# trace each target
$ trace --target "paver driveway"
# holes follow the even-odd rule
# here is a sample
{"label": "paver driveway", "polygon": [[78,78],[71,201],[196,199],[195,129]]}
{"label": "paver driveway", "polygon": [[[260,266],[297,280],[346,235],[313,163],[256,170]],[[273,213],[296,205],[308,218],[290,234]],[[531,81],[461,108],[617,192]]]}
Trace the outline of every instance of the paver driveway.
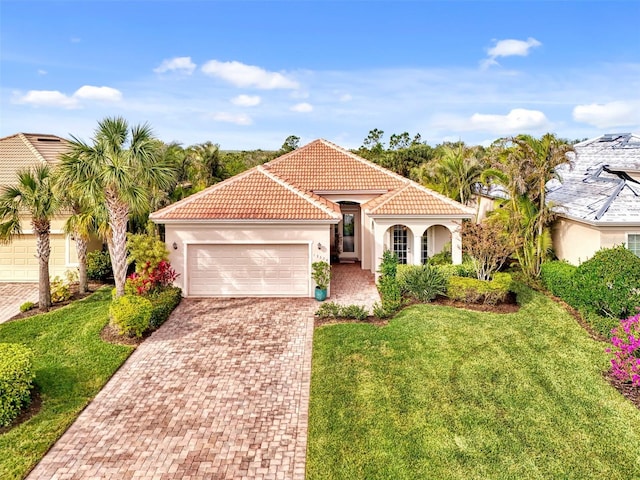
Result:
{"label": "paver driveway", "polygon": [[141,345],[31,473],[29,479],[117,478],[156,479],[304,479],[313,326],[313,312],[317,306],[312,299],[185,299],[166,324]]}
{"label": "paver driveway", "polygon": [[19,306],[28,301],[37,303],[38,299],[38,283],[0,283],[0,323],[5,322],[20,312]]}

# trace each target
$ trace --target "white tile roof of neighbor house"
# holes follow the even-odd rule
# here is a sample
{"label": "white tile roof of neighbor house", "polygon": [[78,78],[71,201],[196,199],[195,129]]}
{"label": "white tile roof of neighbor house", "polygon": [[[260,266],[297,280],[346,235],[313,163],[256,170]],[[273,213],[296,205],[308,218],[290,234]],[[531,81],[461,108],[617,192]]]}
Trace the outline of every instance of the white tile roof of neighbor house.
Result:
{"label": "white tile roof of neighbor house", "polygon": [[625,133],[621,134],[607,134],[575,145],[575,154],[572,166],[565,164],[556,169],[561,179],[560,183],[555,180],[548,183],[548,200],[556,205],[555,210],[560,215],[589,223],[602,225],[611,224],[619,224],[640,225],[640,136],[636,134]]}

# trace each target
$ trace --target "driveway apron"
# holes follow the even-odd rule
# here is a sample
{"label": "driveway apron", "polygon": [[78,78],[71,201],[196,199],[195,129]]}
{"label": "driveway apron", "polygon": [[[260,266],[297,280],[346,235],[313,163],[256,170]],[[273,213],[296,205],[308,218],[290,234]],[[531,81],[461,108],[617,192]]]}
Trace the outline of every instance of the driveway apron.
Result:
{"label": "driveway apron", "polygon": [[78,479],[82,478],[145,479],[304,479],[313,327],[313,312],[317,306],[312,299],[253,299],[185,299],[166,323],[139,347],[30,474],[29,479]]}

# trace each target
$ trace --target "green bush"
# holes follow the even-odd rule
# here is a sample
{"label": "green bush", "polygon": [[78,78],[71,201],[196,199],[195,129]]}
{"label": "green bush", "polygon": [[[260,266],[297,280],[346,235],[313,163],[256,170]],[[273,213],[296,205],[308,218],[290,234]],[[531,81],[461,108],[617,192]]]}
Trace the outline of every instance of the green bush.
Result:
{"label": "green bush", "polygon": [[506,301],[508,295],[511,290],[512,283],[511,276],[507,273],[495,273],[493,280],[488,281],[471,278],[459,277],[453,276],[449,278],[447,289],[447,295],[450,299],[467,303],[482,303],[494,305]]}
{"label": "green bush", "polygon": [[133,234],[129,233],[127,237],[127,245],[128,253],[127,264],[135,263],[135,272],[142,273],[145,268],[153,270],[163,261],[168,261],[169,255],[164,241],[154,235],[144,234]]}
{"label": "green bush", "polygon": [[34,308],[37,305],[33,302],[29,301],[27,301],[20,306],[20,311],[22,312],[26,312]]}
{"label": "green bush", "polygon": [[401,308],[402,304],[402,297],[400,288],[396,279],[392,277],[382,276],[378,282],[378,288],[381,298],[382,308],[389,314],[386,316],[391,316]]}
{"label": "green bush", "polygon": [[333,302],[324,302],[319,308],[316,313],[317,316],[323,319],[332,318],[346,318],[360,320],[366,319],[369,313],[365,307],[358,305],[351,305],[343,306]]}
{"label": "green bush", "polygon": [[640,258],[634,254],[622,245],[616,247],[600,250],[590,259],[581,264],[577,269],[573,277],[573,291],[567,301],[578,309],[583,308],[602,316],[623,319],[636,314],[640,305]]}
{"label": "green bush", "polygon": [[575,290],[573,283],[573,279],[574,275],[577,270],[576,266],[572,265],[565,261],[550,261],[542,264],[540,277],[545,287],[554,295],[563,299],[569,303],[571,302],[572,295]]}
{"label": "green bush", "polygon": [[168,318],[172,312],[179,304],[182,298],[182,293],[180,288],[176,287],[168,287],[153,294],[148,297],[152,305],[152,311],[149,323],[149,328],[152,330],[159,328]]}
{"label": "green bush", "polygon": [[50,285],[51,299],[52,303],[60,303],[69,300],[72,296],[71,284],[77,281],[77,272],[71,271],[67,271],[64,278],[57,276],[51,280]]}
{"label": "green bush", "polygon": [[29,404],[32,385],[35,374],[33,370],[33,354],[30,349],[22,345],[10,343],[0,343],[0,428],[9,425],[20,413],[23,407]]}
{"label": "green bush", "polygon": [[109,308],[109,312],[112,325],[117,329],[119,334],[122,335],[141,337],[144,332],[149,328],[153,308],[151,302],[146,298],[134,295],[124,295],[113,300]]}
{"label": "green bush", "polygon": [[382,277],[392,278],[395,279],[399,262],[397,254],[388,249],[383,252],[382,259],[379,271]]}
{"label": "green bush", "polygon": [[112,269],[110,257],[108,251],[99,251],[98,250],[87,253],[87,275],[88,279],[98,281],[105,281],[112,273]]}
{"label": "green bush", "polygon": [[401,292],[410,296],[421,302],[429,302],[435,299],[439,295],[445,294],[447,289],[447,279],[443,273],[437,268],[429,265],[404,265],[398,271],[396,279]]}
{"label": "green bush", "polygon": [[476,278],[476,269],[472,261],[465,261],[464,263],[455,265],[451,264],[443,264],[433,265],[434,268],[436,268],[447,278],[454,276],[473,278]]}

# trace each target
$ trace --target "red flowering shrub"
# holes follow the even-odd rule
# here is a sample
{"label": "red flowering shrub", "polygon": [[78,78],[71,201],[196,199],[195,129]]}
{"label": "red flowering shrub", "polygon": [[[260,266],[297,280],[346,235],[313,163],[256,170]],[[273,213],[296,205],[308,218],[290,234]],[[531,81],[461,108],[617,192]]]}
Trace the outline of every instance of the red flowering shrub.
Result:
{"label": "red flowering shrub", "polygon": [[141,273],[133,272],[127,279],[125,289],[126,293],[141,295],[146,295],[152,292],[168,287],[177,279],[178,275],[168,261],[162,260],[154,269],[148,261],[143,268]]}
{"label": "red flowering shrub", "polygon": [[636,387],[640,387],[640,313],[634,316],[620,322],[620,325],[612,330],[612,336],[611,340],[613,347],[607,349],[607,352],[615,354],[611,361],[612,367],[612,374],[620,380],[629,382]]}

